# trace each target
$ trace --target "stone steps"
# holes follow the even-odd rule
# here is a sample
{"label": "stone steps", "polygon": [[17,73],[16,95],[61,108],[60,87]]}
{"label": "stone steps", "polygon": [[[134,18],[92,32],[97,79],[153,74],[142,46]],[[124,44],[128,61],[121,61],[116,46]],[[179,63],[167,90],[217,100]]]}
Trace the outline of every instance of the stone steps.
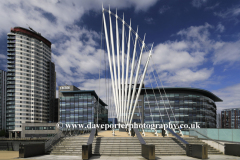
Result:
{"label": "stone steps", "polygon": [[200,139],[192,137],[184,137],[182,138],[188,142],[188,143],[193,144],[199,144],[204,145],[204,144],[208,146],[208,154],[223,154],[223,153],[212,147],[206,143],[202,142]]}
{"label": "stone steps", "polygon": [[[98,155],[102,155],[123,156],[128,156],[141,155],[141,146],[139,140],[135,137],[98,137],[94,139],[92,146],[92,153]],[[146,143],[155,145],[155,155],[186,155],[185,145],[180,142],[172,137],[143,137]],[[81,156],[82,152],[82,145],[86,145],[89,137],[68,137],[54,147],[50,154],[55,155],[74,155]],[[183,138],[188,142],[195,144],[206,144],[200,140],[196,138],[188,137]],[[223,154],[212,147],[208,146],[208,153],[211,154]]]}

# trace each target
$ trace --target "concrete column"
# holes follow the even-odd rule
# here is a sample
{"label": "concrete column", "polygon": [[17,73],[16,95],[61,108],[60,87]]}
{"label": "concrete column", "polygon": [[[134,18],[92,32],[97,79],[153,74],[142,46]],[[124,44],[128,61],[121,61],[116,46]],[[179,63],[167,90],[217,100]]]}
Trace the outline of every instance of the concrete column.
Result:
{"label": "concrete column", "polygon": [[12,132],[9,132],[9,138],[12,138]]}
{"label": "concrete column", "polygon": [[15,132],[15,138],[17,138],[17,132]]}

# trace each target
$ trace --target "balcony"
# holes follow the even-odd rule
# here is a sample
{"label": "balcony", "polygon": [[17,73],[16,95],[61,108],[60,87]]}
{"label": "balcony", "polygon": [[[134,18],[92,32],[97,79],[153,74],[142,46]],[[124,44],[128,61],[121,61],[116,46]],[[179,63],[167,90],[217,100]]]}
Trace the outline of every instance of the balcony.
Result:
{"label": "balcony", "polygon": [[7,39],[15,39],[15,36],[7,36]]}
{"label": "balcony", "polygon": [[15,110],[7,110],[6,113],[15,113]]}
{"label": "balcony", "polygon": [[8,64],[14,64],[16,62],[14,61],[7,61]]}
{"label": "balcony", "polygon": [[15,57],[7,57],[7,59],[15,59]]}
{"label": "balcony", "polygon": [[7,85],[9,85],[13,84],[14,86],[15,82],[16,81],[9,81],[8,80]]}
{"label": "balcony", "polygon": [[15,43],[15,40],[8,40],[7,43]]}
{"label": "balcony", "polygon": [[7,96],[15,96],[15,94],[7,94]]}
{"label": "balcony", "polygon": [[[15,76],[15,74],[13,73],[7,73],[7,76]],[[8,82],[7,84],[9,84]]]}
{"label": "balcony", "polygon": [[14,68],[16,66],[12,65],[8,65],[7,67],[10,68]]}
{"label": "balcony", "polygon": [[9,56],[15,55],[15,53],[7,53],[8,57]]}
{"label": "balcony", "polygon": [[15,88],[15,85],[7,85],[7,88]]}
{"label": "balcony", "polygon": [[6,117],[15,117],[15,114],[6,114]]}
{"label": "balcony", "polygon": [[12,48],[8,48],[7,51],[15,51],[15,47],[14,49]]}
{"label": "balcony", "polygon": [[15,122],[9,122],[11,123],[7,123],[7,125],[15,125]]}
{"label": "balcony", "polygon": [[15,47],[15,45],[13,44],[8,44],[7,47]]}
{"label": "balcony", "polygon": [[7,90],[7,92],[15,92],[15,90],[14,89],[11,89]]}
{"label": "balcony", "polygon": [[15,77],[8,77],[7,80],[15,80]]}
{"label": "balcony", "polygon": [[15,72],[15,69],[8,69],[7,72]]}

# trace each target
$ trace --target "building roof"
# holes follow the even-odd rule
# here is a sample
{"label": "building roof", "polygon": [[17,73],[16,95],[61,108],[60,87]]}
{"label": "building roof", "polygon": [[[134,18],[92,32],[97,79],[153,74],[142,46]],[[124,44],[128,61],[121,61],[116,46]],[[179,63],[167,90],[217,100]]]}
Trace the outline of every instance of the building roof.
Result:
{"label": "building roof", "polygon": [[33,37],[43,42],[49,47],[51,48],[51,42],[42,36],[41,35],[41,34],[31,30],[25,28],[19,27],[13,27],[15,28],[11,28],[11,32],[16,33],[20,33],[25,34],[31,37]]}
{"label": "building roof", "polygon": [[109,106],[103,102],[99,96],[98,98],[98,96],[94,90],[77,90],[73,91],[59,91],[62,93],[90,93],[98,100],[99,97],[99,103],[104,106]]}
{"label": "building roof", "polygon": [[[214,94],[213,93],[203,89],[195,88],[190,88],[186,87],[188,88],[182,87],[167,87],[165,88],[164,88],[166,92],[167,93],[171,91],[172,92],[176,91],[180,91],[183,92],[181,91],[192,92],[197,92],[203,95],[208,97],[214,101],[217,102],[222,102],[223,100],[218,97]],[[148,90],[152,90],[152,88],[142,88],[142,90],[144,89]],[[161,87],[159,88],[162,92],[163,90],[163,88]],[[158,88],[153,88],[155,89],[153,90],[158,90]]]}

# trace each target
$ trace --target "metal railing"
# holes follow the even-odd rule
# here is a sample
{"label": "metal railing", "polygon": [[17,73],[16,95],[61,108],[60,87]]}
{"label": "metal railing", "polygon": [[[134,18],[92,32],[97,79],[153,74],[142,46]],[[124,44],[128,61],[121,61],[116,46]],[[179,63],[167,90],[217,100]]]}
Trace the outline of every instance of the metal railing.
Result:
{"label": "metal railing", "polygon": [[190,144],[182,138],[173,131],[172,129],[168,128],[167,127],[167,131],[168,131],[173,135],[179,140],[185,144],[185,145],[188,144]]}
{"label": "metal railing", "polygon": [[146,143],[140,133],[138,129],[139,128],[133,128],[134,132],[136,133],[137,137],[141,144],[146,144]]}
{"label": "metal railing", "polygon": [[54,143],[58,141],[59,139],[63,137],[63,134],[61,130],[59,131],[52,137],[45,142],[45,152],[46,152],[52,147]]}
{"label": "metal railing", "polygon": [[28,141],[32,140],[41,141],[45,141],[49,139],[51,138],[49,137],[45,137],[47,138],[41,137],[43,138],[36,137],[30,138],[32,137],[26,137],[22,138],[18,137],[15,138],[15,137],[11,138],[0,138],[0,141],[10,141],[8,140],[20,141],[24,140]]}
{"label": "metal railing", "polygon": [[96,128],[93,128],[91,131],[87,144],[88,145],[92,144],[94,139],[94,137],[96,133]]}

